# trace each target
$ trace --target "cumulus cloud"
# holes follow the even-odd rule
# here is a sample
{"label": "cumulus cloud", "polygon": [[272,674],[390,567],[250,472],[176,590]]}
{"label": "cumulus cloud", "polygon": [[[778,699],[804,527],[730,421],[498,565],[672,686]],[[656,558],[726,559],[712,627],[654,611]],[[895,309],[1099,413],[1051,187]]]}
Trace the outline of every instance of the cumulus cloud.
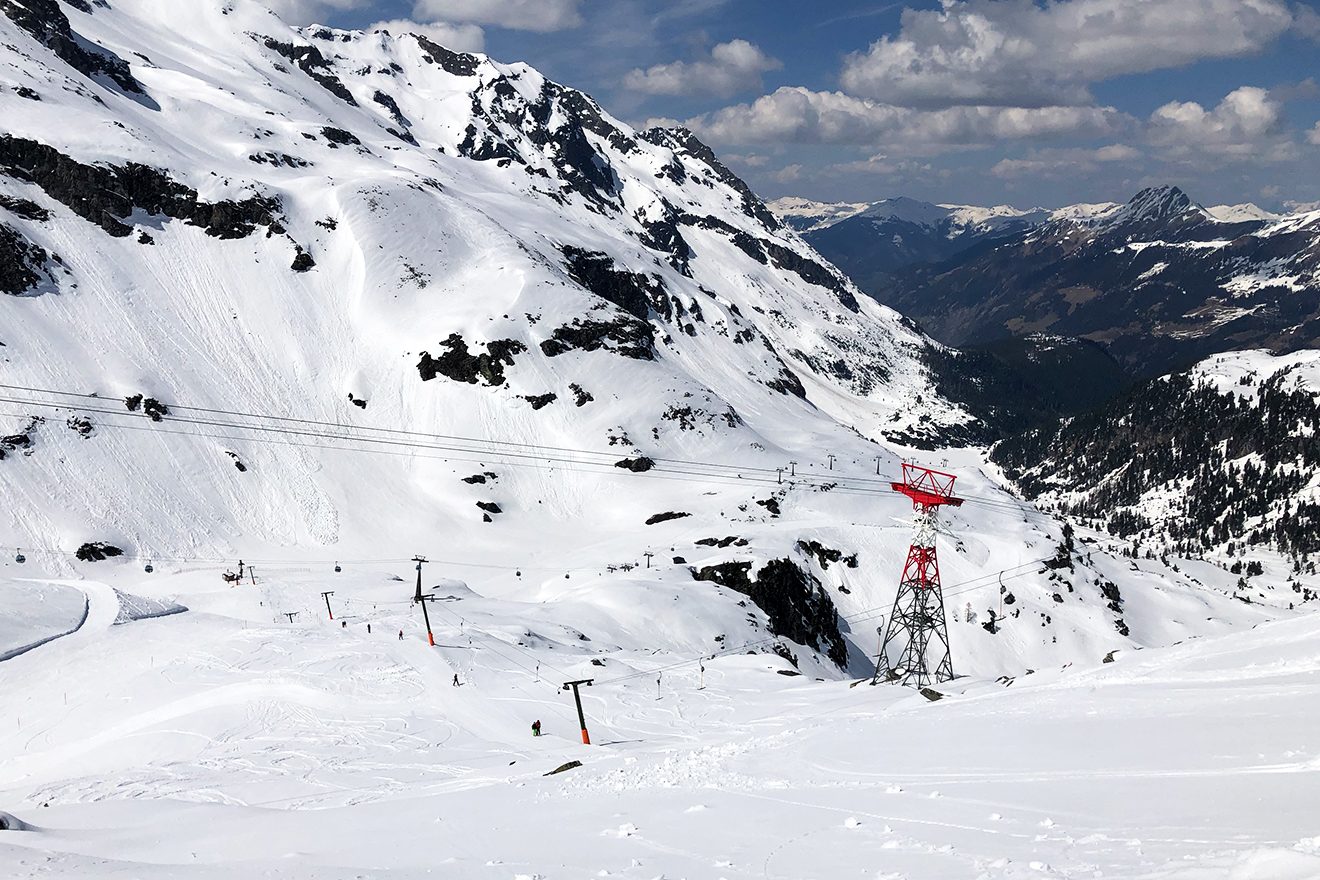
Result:
{"label": "cumulus cloud", "polygon": [[905,178],[928,176],[934,170],[929,163],[892,158],[886,154],[880,153],[861,160],[826,165],[825,172],[829,174],[861,174],[886,177],[901,176]]}
{"label": "cumulus cloud", "polygon": [[1125,127],[1128,119],[1113,108],[1061,106],[1033,108],[970,106],[924,111],[864,100],[839,92],[819,92],[800,87],[784,87],[751,103],[735,105],[688,121],[687,125],[702,135],[723,143],[780,143],[969,145],[1006,140],[1068,136],[1104,136]]}
{"label": "cumulus cloud", "polygon": [[1294,31],[1300,35],[1313,41],[1320,42],[1320,12],[1309,6],[1298,4],[1294,18]]}
{"label": "cumulus cloud", "polygon": [[1255,156],[1278,159],[1287,157],[1289,142],[1283,132],[1283,104],[1266,89],[1255,87],[1241,87],[1229,93],[1211,110],[1195,102],[1170,102],[1157,109],[1150,117],[1148,131],[1151,140],[1178,153],[1206,152],[1229,156]]}
{"label": "cumulus cloud", "polygon": [[580,13],[581,0],[416,0],[413,15],[420,20],[438,20],[496,26],[510,29],[540,32],[551,32],[577,27],[583,22]]}
{"label": "cumulus cloud", "polygon": [[1048,0],[945,0],[940,10],[904,10],[900,34],[885,37],[846,59],[840,82],[846,92],[906,106],[994,105],[1031,107],[1091,103],[1088,84],[1117,76],[1181,66],[1201,59],[1245,56],[1262,50],[1293,25],[1293,14],[1282,0]]}
{"label": "cumulus cloud", "polygon": [[369,26],[367,30],[386,30],[395,35],[410,33],[420,35],[448,49],[458,52],[483,52],[485,35],[481,26],[470,24],[451,24],[444,22],[425,23],[408,20],[397,19],[377,22]]}
{"label": "cumulus cloud", "polygon": [[1080,148],[1045,150],[1036,151],[1023,158],[1004,158],[991,168],[992,175],[1004,179],[1014,179],[1026,177],[1057,177],[1082,173],[1090,173],[1108,165],[1129,162],[1141,158],[1143,154],[1135,148],[1126,144],[1116,143],[1092,149]]}
{"label": "cumulus cloud", "polygon": [[759,88],[762,74],[783,67],[779,61],[765,54],[760,48],[744,39],[736,39],[713,46],[708,57],[692,61],[678,61],[630,71],[624,78],[625,88],[647,94],[660,95],[709,94],[726,97],[748,89]]}
{"label": "cumulus cloud", "polygon": [[734,164],[747,167],[756,168],[764,167],[769,164],[770,160],[768,156],[757,154],[725,154],[721,157],[724,164]]}
{"label": "cumulus cloud", "polygon": [[1307,134],[1307,139],[1310,144],[1320,146],[1320,122],[1317,122]]}

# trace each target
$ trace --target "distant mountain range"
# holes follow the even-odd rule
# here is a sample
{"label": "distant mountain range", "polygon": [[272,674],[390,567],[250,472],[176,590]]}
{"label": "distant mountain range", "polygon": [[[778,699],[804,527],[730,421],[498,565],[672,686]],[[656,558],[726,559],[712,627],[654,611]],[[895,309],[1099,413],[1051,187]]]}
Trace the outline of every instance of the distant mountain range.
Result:
{"label": "distant mountain range", "polygon": [[1250,204],[1203,208],[1175,186],[1146,188],[1125,204],[1078,205],[1056,210],[938,205],[900,198],[864,205],[825,205],[783,198],[769,206],[871,295],[918,320],[934,336],[952,345],[975,346],[1036,333],[1083,338],[1103,344],[1126,369],[1139,376],[1176,370],[1216,352],[1258,347],[1280,352],[1313,346],[1320,337],[1320,211],[1278,216]]}
{"label": "distant mountain range", "polygon": [[[991,458],[1029,499],[1089,525],[1132,540],[1157,553],[1173,552],[1182,556],[1241,552],[1245,545],[1269,546],[1295,559],[1295,571],[1314,571],[1314,556],[1320,549],[1320,351],[1301,351],[1279,357],[1257,350],[1214,355],[1188,371],[1143,382],[1099,408],[1004,440],[993,448]],[[1298,602],[1310,595],[1294,584]]]}

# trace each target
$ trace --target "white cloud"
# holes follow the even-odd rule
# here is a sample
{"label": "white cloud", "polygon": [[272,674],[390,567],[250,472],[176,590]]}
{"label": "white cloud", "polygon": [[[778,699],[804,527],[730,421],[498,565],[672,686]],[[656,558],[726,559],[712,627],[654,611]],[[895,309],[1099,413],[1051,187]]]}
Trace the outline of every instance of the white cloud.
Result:
{"label": "white cloud", "polygon": [[906,160],[896,160],[883,153],[874,155],[862,160],[826,165],[825,172],[829,174],[863,174],[877,176],[891,177],[900,175],[906,178],[919,177],[929,175],[933,169],[929,163]]}
{"label": "white cloud", "polygon": [[801,164],[791,164],[773,173],[771,177],[778,182],[785,183],[797,181],[802,177],[803,167]]}
{"label": "white cloud", "polygon": [[540,32],[552,32],[576,27],[582,23],[580,8],[581,0],[416,0],[413,15],[420,20],[438,20],[498,26],[510,29]]}
{"label": "white cloud", "polygon": [[1014,179],[1026,177],[1046,177],[1057,178],[1071,175],[1088,174],[1108,165],[1130,162],[1143,157],[1140,151],[1126,144],[1117,143],[1095,148],[1070,148],[1035,151],[1023,158],[1004,158],[990,168],[993,175],[1002,179]]}
{"label": "white cloud", "polygon": [[367,31],[386,30],[395,35],[410,33],[423,36],[445,48],[458,52],[483,52],[485,35],[480,25],[464,24],[455,25],[443,22],[424,23],[408,20],[390,20],[377,22],[369,26]]}
{"label": "white cloud", "polygon": [[1217,106],[1208,110],[1197,102],[1170,102],[1157,109],[1149,119],[1148,134],[1151,141],[1168,148],[1176,154],[1205,152],[1224,156],[1253,157],[1275,160],[1292,157],[1289,148],[1291,143],[1283,132],[1282,104],[1265,89],[1254,87],[1241,87],[1226,95]]}
{"label": "white cloud", "polygon": [[766,166],[771,161],[768,156],[757,154],[725,154],[720,157],[726,165],[733,164],[753,168],[758,168]]}
{"label": "white cloud", "polygon": [[787,143],[959,145],[1062,136],[1104,136],[1127,126],[1128,119],[1113,108],[1058,106],[1035,108],[955,107],[934,111],[922,111],[859,99],[839,92],[818,92],[799,87],[784,87],[751,103],[731,106],[687,121],[687,125],[712,140],[732,144]]}
{"label": "white cloud", "polygon": [[1310,6],[1298,5],[1295,14],[1293,27],[1295,32],[1304,37],[1320,43],[1320,14]]}
{"label": "white cloud", "polygon": [[1317,122],[1307,135],[1307,139],[1310,144],[1320,146],[1320,122]]}
{"label": "white cloud", "polygon": [[693,61],[678,61],[630,71],[625,77],[624,84],[627,89],[647,94],[660,95],[710,94],[727,97],[741,91],[760,87],[762,73],[783,67],[779,61],[767,55],[757,46],[743,39],[736,39],[713,46],[708,57]]}
{"label": "white cloud", "polygon": [[900,34],[885,37],[846,59],[840,82],[849,93],[906,106],[990,105],[1036,107],[1091,103],[1087,84],[1121,75],[1177,67],[1205,58],[1239,57],[1260,51],[1290,27],[1294,20],[1284,0],[1045,0],[945,0],[940,10],[904,10]]}

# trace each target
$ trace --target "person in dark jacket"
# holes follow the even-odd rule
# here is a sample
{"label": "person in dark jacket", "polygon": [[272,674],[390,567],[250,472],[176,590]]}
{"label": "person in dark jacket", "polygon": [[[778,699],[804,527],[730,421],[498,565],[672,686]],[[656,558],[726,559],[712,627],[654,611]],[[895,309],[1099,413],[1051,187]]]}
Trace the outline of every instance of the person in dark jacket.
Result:
{"label": "person in dark jacket", "polygon": [[541,734],[541,722],[538,718],[531,726],[533,736],[539,737]]}

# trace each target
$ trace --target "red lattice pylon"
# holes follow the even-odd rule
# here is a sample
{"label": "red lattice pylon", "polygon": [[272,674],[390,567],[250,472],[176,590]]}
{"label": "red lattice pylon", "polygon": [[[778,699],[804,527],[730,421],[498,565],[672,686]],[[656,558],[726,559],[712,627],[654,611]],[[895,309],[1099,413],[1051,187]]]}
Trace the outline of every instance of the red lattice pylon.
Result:
{"label": "red lattice pylon", "polygon": [[873,683],[890,682],[920,686],[952,679],[953,674],[935,542],[938,511],[941,506],[960,506],[963,500],[953,496],[955,475],[903,463],[903,481],[891,483],[891,487],[912,499],[915,515],[915,530],[892,611],[884,635]]}

